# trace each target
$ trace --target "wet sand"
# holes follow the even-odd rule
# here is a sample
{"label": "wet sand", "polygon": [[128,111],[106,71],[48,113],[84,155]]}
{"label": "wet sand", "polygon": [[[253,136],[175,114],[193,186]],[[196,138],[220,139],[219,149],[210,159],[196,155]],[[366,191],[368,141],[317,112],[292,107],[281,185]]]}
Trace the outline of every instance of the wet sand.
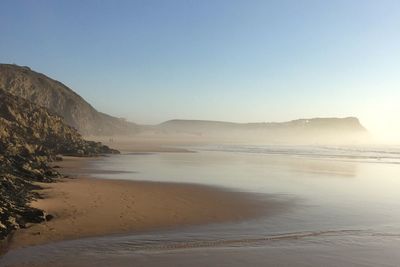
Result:
{"label": "wet sand", "polygon": [[[16,231],[9,245],[11,249],[57,241],[120,233],[137,232],[150,230],[174,228],[181,226],[204,224],[242,220],[252,218],[282,208],[277,204],[263,202],[253,195],[242,193],[232,192],[217,188],[198,185],[171,183],[145,182],[96,179],[81,176],[76,178],[65,178],[56,183],[48,184],[41,184],[43,188],[40,192],[44,198],[33,202],[32,206],[42,209],[56,217],[47,222]],[[85,159],[68,158],[59,164],[63,173],[77,172],[87,164]]]}

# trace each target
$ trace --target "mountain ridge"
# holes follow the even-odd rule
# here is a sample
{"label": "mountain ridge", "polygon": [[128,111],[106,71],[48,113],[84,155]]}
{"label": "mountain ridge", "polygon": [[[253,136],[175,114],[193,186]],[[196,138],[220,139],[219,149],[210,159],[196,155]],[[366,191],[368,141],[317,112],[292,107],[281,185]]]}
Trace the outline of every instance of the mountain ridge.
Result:
{"label": "mountain ridge", "polygon": [[185,124],[189,123],[206,124],[222,125],[243,126],[247,126],[270,125],[277,125],[300,124],[305,124],[310,122],[321,121],[331,122],[334,121],[341,121],[352,122],[353,124],[358,126],[364,130],[366,130],[364,126],[363,127],[358,118],[353,116],[347,117],[324,117],[304,118],[286,121],[278,122],[270,121],[272,122],[232,122],[228,121],[210,120],[201,120],[179,119],[174,119],[168,120],[156,125],[157,126],[164,126],[170,124],[184,123]]}
{"label": "mountain ridge", "polygon": [[180,119],[170,120],[157,125],[155,129],[164,134],[182,134],[187,135],[228,139],[245,141],[245,139],[266,142],[276,142],[280,143],[284,142],[293,143],[321,143],[325,142],[332,143],[348,143],[368,140],[368,132],[356,117],[352,117],[338,118],[332,117],[330,118],[320,118],[300,119],[284,122],[237,123],[231,122],[203,120],[186,120]]}

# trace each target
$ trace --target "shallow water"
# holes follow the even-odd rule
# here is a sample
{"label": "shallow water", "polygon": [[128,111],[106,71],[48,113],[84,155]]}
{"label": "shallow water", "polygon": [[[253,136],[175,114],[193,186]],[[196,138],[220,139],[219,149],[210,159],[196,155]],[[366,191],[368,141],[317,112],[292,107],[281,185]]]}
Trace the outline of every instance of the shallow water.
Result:
{"label": "shallow water", "polygon": [[100,178],[193,183],[211,185],[241,192],[250,192],[291,204],[289,208],[270,216],[237,223],[219,224],[129,235],[118,235],[69,241],[17,250],[7,253],[0,262],[1,266],[9,266],[24,263],[28,266],[42,265],[69,266],[133,266],[177,266],[263,266],[269,264],[277,266],[400,266],[400,151],[397,147],[364,148],[356,147],[230,146],[208,146],[194,148],[198,153],[166,153],[139,155],[131,154],[115,156],[94,161],[90,167],[96,171],[94,175]]}

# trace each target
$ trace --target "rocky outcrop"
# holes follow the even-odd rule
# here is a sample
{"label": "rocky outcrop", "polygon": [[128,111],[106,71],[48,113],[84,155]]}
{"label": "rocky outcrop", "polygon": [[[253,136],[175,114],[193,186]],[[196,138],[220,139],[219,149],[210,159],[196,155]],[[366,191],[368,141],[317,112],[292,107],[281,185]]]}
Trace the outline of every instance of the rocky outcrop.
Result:
{"label": "rocky outcrop", "polygon": [[83,135],[99,135],[132,134],[137,132],[139,128],[136,124],[99,112],[95,109],[80,96],[65,85],[42,74],[31,70],[29,67],[24,67],[8,64],[0,64],[0,87],[12,94],[23,98],[48,109],[54,113],[62,117],[67,124],[75,128]]}
{"label": "rocky outcrop", "polygon": [[83,140],[77,131],[63,122],[62,118],[52,113],[48,110],[19,97],[12,95],[0,89],[0,239],[4,238],[14,229],[25,227],[27,223],[36,223],[50,218],[43,211],[31,208],[27,204],[38,195],[31,190],[40,188],[34,182],[51,182],[61,175],[49,166],[47,162],[61,159],[58,155],[91,156],[119,152],[99,143]]}

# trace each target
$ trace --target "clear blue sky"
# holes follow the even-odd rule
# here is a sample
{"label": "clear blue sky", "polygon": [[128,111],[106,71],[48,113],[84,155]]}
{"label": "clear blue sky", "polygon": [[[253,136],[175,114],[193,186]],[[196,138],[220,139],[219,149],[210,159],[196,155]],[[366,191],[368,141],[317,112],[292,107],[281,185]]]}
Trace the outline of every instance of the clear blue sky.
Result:
{"label": "clear blue sky", "polygon": [[224,120],[241,122],[256,121],[284,121],[302,117],[356,116],[378,136],[393,139],[400,135],[400,1],[363,1],[306,1],[206,0],[114,1],[80,1],[2,0],[0,7],[0,62],[26,65],[61,81],[74,89],[99,110],[140,123],[156,123],[175,118]]}

